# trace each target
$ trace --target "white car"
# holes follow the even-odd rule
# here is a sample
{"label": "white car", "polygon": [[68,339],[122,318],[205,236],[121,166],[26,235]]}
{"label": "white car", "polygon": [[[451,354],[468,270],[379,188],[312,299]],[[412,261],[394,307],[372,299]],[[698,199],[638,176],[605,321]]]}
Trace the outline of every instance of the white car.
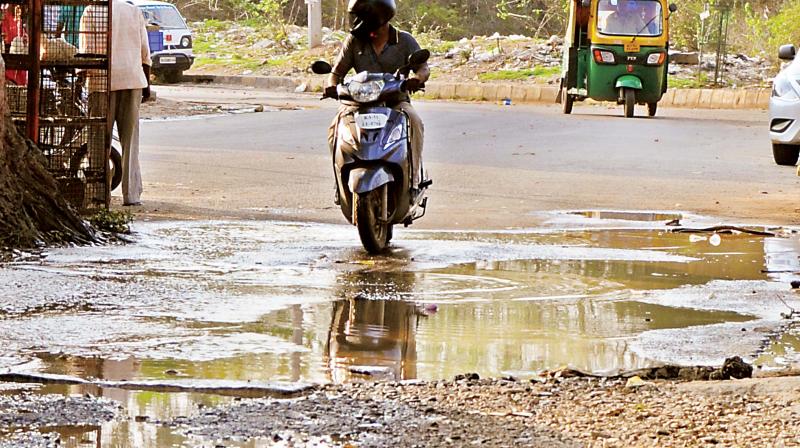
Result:
{"label": "white car", "polygon": [[770,135],[772,142],[774,162],[780,165],[796,165],[800,152],[800,58],[795,59],[796,51],[795,45],[782,45],[779,50],[779,59],[791,61],[773,80],[773,89],[769,104],[770,122]]}

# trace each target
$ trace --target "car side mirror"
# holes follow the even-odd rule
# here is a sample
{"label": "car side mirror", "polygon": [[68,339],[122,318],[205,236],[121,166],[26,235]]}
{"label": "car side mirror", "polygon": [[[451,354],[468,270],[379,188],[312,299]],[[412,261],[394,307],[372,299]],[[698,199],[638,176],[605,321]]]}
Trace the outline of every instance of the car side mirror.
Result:
{"label": "car side mirror", "polygon": [[678,9],[677,5],[673,3],[668,6],[668,10],[672,13],[676,12]]}
{"label": "car side mirror", "polygon": [[782,45],[779,49],[778,55],[779,59],[784,60],[794,60],[796,55],[796,49],[794,45],[790,44],[785,44],[787,45]]}
{"label": "car side mirror", "polygon": [[409,56],[408,61],[408,65],[412,66],[412,67],[420,65],[426,63],[429,59],[431,55],[430,51],[426,49],[422,49],[417,51],[416,51]]}
{"label": "car side mirror", "polygon": [[317,61],[311,64],[311,71],[316,74],[323,75],[328,74],[332,72],[332,66],[328,63],[324,61]]}

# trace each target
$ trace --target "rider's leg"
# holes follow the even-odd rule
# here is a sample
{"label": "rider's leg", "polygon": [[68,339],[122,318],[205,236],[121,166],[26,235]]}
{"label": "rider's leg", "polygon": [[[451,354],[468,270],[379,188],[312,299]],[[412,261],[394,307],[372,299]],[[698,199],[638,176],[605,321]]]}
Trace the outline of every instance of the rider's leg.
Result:
{"label": "rider's leg", "polygon": [[[341,107],[340,110],[334,117],[330,125],[328,132],[328,142],[331,158],[331,160],[335,165],[334,155],[338,122],[340,118],[341,112]],[[334,172],[335,191],[335,195],[334,200],[335,204],[340,204],[340,196],[337,177]]]}
{"label": "rider's leg", "polygon": [[397,104],[397,108],[404,112],[408,116],[411,133],[410,137],[411,141],[412,159],[412,188],[417,188],[422,180],[422,176],[420,172],[423,149],[424,135],[424,125],[420,117],[413,106],[408,101]]}

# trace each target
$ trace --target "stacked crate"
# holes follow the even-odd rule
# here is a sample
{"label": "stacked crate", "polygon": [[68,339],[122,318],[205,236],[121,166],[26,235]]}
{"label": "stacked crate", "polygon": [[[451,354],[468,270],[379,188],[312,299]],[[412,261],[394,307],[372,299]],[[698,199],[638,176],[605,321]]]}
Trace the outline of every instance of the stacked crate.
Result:
{"label": "stacked crate", "polygon": [[[111,0],[19,0],[19,3],[6,3],[3,8],[3,41],[7,43],[7,32],[16,34],[3,49],[6,62],[6,91],[13,120],[44,153],[49,169],[57,180],[64,196],[79,210],[86,211],[107,207],[110,200],[108,162],[111,138],[108,116],[110,58]],[[7,8],[13,8],[13,23],[6,23],[12,19]]]}

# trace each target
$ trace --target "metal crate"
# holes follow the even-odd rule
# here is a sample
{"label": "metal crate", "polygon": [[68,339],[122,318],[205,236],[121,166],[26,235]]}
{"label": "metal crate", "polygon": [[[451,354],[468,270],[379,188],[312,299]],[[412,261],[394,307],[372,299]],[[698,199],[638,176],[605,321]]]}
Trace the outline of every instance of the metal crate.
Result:
{"label": "metal crate", "polygon": [[[20,39],[12,39],[3,49],[7,67],[6,80],[6,93],[12,118],[20,128],[24,127],[26,135],[38,145],[46,157],[49,169],[56,179],[65,198],[78,209],[85,212],[109,206],[110,200],[108,162],[111,141],[110,124],[108,119],[110,58],[111,0],[14,0],[1,5],[5,20],[11,10],[16,22],[3,29],[15,33],[27,30],[27,45],[22,45]],[[4,37],[4,45],[10,40]]]}

